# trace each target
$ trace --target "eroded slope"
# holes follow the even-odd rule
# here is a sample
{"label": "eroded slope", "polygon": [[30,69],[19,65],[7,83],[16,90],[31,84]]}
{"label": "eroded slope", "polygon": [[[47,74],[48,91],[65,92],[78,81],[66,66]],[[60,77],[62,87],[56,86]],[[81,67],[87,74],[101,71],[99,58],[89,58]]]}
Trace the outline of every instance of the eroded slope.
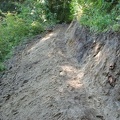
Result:
{"label": "eroded slope", "polygon": [[91,35],[88,30],[80,26],[76,22],[72,22],[70,26],[64,24],[56,26],[55,30],[47,34],[43,37],[37,39],[31,43],[27,44],[24,50],[22,50],[13,57],[9,62],[8,66],[9,70],[5,73],[1,79],[1,83],[0,112],[0,118],[3,120],[119,120],[120,118],[120,53],[120,46],[119,36],[116,34],[109,33],[102,35]]}

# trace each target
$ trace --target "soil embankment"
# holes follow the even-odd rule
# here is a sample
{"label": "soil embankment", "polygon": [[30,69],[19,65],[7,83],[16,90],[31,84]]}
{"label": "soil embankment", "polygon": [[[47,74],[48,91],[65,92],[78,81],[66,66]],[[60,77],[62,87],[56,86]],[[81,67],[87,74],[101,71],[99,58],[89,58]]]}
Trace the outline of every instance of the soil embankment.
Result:
{"label": "soil embankment", "polygon": [[[8,65],[8,69],[1,78],[0,83],[0,116],[1,120],[120,120],[120,38],[119,34],[110,32],[99,35],[95,35],[91,34],[88,30],[80,26],[77,22],[72,22],[70,26],[66,25],[57,25],[54,31],[47,33],[45,36],[36,38],[34,41],[25,45],[26,46],[23,50],[19,50],[12,59],[9,60]],[[18,48],[22,48],[22,46]]]}

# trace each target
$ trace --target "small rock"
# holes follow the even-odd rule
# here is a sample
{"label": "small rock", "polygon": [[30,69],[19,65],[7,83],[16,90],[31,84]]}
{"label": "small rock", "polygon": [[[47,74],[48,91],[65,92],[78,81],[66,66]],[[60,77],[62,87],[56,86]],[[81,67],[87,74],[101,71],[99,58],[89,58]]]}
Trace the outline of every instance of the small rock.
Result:
{"label": "small rock", "polygon": [[28,82],[28,80],[24,80],[23,83],[24,84]]}
{"label": "small rock", "polygon": [[108,75],[108,80],[109,84],[113,87],[115,86],[116,78],[112,78],[114,77],[110,75],[109,77]]}
{"label": "small rock", "polygon": [[115,68],[115,63],[111,64],[110,63],[109,69],[112,70]]}
{"label": "small rock", "polygon": [[65,72],[63,71],[61,71],[60,74],[60,76],[65,76]]}

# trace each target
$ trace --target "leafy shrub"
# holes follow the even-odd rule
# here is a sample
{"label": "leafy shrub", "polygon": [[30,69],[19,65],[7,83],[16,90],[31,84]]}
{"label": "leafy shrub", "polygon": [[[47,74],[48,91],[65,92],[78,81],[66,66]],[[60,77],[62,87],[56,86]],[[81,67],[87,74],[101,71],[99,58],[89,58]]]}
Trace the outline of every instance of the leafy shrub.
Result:
{"label": "leafy shrub", "polygon": [[[26,0],[22,2],[22,4],[18,2],[13,4],[17,6],[18,6],[19,9],[15,10],[17,11],[11,12],[2,13],[2,10],[1,13],[6,16],[4,18],[3,16],[0,22],[0,71],[3,70],[4,70],[3,61],[11,55],[11,52],[14,47],[15,46],[17,45],[23,40],[27,37],[35,35],[41,33],[50,23],[50,25],[54,23],[55,21],[54,17],[51,12],[47,9],[44,3],[42,3],[38,0],[32,1],[34,0]],[[47,11],[47,16],[46,13],[46,9]],[[19,13],[17,12],[18,10],[19,12]]]}
{"label": "leafy shrub", "polygon": [[110,29],[117,31],[119,30],[119,20],[117,20],[117,19],[120,14],[120,1],[118,0],[89,0],[83,1],[85,0],[81,0],[75,1],[77,0],[72,0],[71,6],[71,10],[72,14],[73,15],[78,18],[78,19],[80,22],[80,24],[90,27],[91,30],[97,32],[106,31]]}

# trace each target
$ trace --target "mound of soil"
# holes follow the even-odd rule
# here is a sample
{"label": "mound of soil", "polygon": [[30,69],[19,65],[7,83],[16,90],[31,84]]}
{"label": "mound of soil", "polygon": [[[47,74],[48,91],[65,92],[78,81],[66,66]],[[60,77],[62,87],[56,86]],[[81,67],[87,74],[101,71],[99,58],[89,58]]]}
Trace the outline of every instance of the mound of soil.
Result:
{"label": "mound of soil", "polygon": [[38,36],[29,42],[17,48],[14,56],[7,62],[8,70],[4,73],[0,79],[0,119],[3,120],[120,120],[120,37],[118,33],[109,32],[101,34],[91,34],[88,29],[81,26],[76,22],[73,21],[70,25],[65,24],[57,25],[53,31],[50,31],[46,34],[42,36]]}

